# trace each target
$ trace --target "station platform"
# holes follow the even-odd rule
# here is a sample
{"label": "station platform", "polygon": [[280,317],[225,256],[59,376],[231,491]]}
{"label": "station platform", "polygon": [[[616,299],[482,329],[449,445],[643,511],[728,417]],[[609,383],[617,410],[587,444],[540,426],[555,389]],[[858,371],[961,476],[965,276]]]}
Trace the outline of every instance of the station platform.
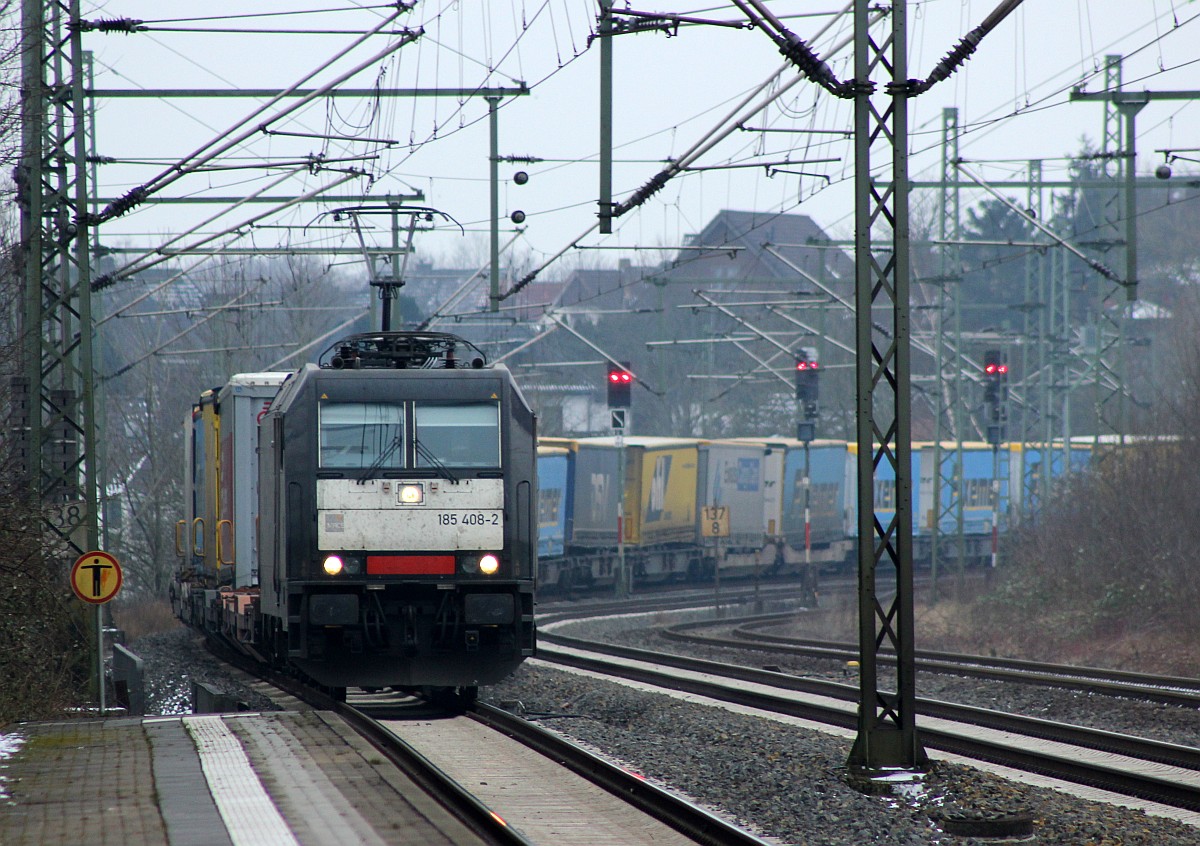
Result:
{"label": "station platform", "polygon": [[473,844],[481,841],[358,736],[334,713],[314,711],[103,719],[19,724],[0,729],[0,843],[11,846],[337,846],[344,844]]}

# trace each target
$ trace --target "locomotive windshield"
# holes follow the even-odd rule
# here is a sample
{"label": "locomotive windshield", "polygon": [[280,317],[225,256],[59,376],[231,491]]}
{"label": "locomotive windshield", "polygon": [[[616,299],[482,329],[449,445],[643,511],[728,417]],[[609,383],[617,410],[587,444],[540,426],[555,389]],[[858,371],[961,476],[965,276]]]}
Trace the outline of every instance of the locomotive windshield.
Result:
{"label": "locomotive windshield", "polygon": [[495,403],[439,404],[417,402],[415,406],[415,438],[423,449],[416,450],[416,467],[482,467],[491,468],[500,466],[500,441],[499,406]]}
{"label": "locomotive windshield", "polygon": [[405,466],[403,406],[380,403],[324,403],[320,409],[320,463],[323,468],[360,468],[377,467],[400,468]]}

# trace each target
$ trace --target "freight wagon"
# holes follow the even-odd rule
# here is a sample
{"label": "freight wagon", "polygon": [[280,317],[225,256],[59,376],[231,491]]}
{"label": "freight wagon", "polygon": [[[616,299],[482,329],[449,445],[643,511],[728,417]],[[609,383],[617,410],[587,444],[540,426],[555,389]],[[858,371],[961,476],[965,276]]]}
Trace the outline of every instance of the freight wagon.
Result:
{"label": "freight wagon", "polygon": [[[622,555],[636,583],[710,580],[716,577],[789,576],[802,578],[815,591],[817,573],[846,574],[857,567],[857,444],[832,440],[800,441],[788,438],[684,439],[629,437],[625,438],[541,439],[539,453],[541,528],[547,534],[539,562],[539,588],[547,590],[613,586]],[[934,486],[939,454],[933,443],[916,443],[911,451],[913,553],[916,566],[929,566],[936,535],[942,558],[962,557],[968,563],[989,563],[999,538],[1019,515],[1038,505],[1034,492],[1047,461],[1054,477],[1086,467],[1089,448],[1005,444],[996,450],[984,443],[941,444],[942,484]],[[894,518],[896,503],[895,473],[885,461],[875,469],[875,519],[885,526]]]}

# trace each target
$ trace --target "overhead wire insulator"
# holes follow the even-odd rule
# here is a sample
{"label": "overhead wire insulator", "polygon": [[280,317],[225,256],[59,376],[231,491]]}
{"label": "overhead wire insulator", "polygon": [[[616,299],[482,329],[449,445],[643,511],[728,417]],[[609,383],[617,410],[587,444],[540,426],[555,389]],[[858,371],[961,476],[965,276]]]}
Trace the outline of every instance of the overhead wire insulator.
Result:
{"label": "overhead wire insulator", "polygon": [[149,197],[150,191],[144,186],[139,186],[132,189],[123,196],[112,202],[97,215],[89,214],[81,214],[76,217],[78,221],[87,225],[94,226],[109,220],[123,215],[142,203]]}
{"label": "overhead wire insulator", "polygon": [[911,90],[912,95],[923,93],[936,84],[948,78],[974,53],[983,35],[982,28],[976,28],[959,41],[942,59],[927,78],[922,81],[916,81]]}
{"label": "overhead wire insulator", "polygon": [[935,84],[946,79],[965,63],[975,51],[982,38],[994,29],[1013,11],[1022,4],[1023,0],[1002,0],[980,25],[968,33],[938,64],[930,75],[923,81],[916,80],[911,82],[909,96],[914,96],[928,90]]}
{"label": "overhead wire insulator", "polygon": [[506,299],[514,295],[536,279],[539,272],[535,270],[528,273],[500,297],[500,301]]}
{"label": "overhead wire insulator", "polygon": [[664,187],[667,182],[674,175],[674,171],[668,169],[655,174],[645,185],[635,191],[633,195],[625,202],[613,205],[611,217],[617,217],[639,206]]}
{"label": "overhead wire insulator", "polygon": [[846,99],[854,98],[854,88],[852,83],[839,80],[831,69],[803,39],[791,32],[784,32],[780,52],[805,75],[835,96]]}
{"label": "overhead wire insulator", "polygon": [[103,18],[92,21],[82,19],[72,22],[71,27],[81,32],[119,33],[128,34],[147,31],[148,27],[144,26],[144,21],[130,18],[103,19]]}

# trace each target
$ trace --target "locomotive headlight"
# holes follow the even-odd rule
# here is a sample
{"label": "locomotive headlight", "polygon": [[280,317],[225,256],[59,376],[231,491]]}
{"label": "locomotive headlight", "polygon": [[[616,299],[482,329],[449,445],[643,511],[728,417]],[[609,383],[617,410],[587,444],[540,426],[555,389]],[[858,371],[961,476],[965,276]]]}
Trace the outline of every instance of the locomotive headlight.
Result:
{"label": "locomotive headlight", "polygon": [[489,553],[482,556],[479,561],[479,571],[485,575],[493,575],[498,571],[500,564],[499,560],[497,556]]}
{"label": "locomotive headlight", "polygon": [[322,563],[323,568],[326,573],[331,576],[336,576],[342,572],[344,565],[342,558],[337,555],[327,555]]}
{"label": "locomotive headlight", "polygon": [[410,505],[415,505],[422,504],[424,500],[424,487],[418,484],[407,484],[399,486],[398,496],[398,500],[401,504]]}

